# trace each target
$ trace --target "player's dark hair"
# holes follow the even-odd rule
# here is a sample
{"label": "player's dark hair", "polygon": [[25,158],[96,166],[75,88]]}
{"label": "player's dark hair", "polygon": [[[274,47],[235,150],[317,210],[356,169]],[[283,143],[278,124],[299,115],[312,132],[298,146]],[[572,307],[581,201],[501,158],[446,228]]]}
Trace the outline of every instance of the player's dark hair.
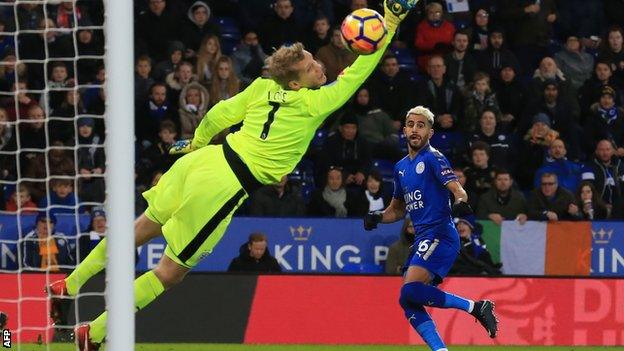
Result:
{"label": "player's dark hair", "polygon": [[251,244],[255,242],[267,242],[267,236],[264,234],[260,232],[254,232],[250,234],[248,240],[248,244]]}

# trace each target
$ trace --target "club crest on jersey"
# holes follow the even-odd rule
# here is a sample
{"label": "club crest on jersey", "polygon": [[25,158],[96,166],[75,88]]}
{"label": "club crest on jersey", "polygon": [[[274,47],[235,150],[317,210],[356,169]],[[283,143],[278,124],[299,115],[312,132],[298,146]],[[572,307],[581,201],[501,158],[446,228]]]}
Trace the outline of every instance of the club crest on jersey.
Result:
{"label": "club crest on jersey", "polygon": [[421,174],[423,173],[425,169],[425,166],[424,162],[420,161],[416,166],[416,172],[417,174]]}

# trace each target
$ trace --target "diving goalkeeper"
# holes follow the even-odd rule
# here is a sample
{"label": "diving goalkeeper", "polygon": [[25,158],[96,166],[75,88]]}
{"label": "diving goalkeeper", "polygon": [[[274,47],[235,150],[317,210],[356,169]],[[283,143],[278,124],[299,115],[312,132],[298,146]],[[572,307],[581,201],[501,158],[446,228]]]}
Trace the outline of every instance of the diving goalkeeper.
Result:
{"label": "diving goalkeeper", "polygon": [[[135,244],[139,246],[162,234],[167,242],[165,254],[155,268],[136,279],[134,285],[136,310],[144,308],[164,291],[180,282],[192,267],[213,250],[223,235],[236,209],[260,186],[279,182],[282,177],[291,172],[302,157],[317,129],[329,115],[340,107],[350,98],[376,67],[402,19],[417,1],[395,0],[385,0],[385,17],[389,40],[373,54],[359,57],[334,83],[325,85],[326,79],[321,66],[299,43],[279,48],[267,61],[271,79],[258,78],[245,90],[233,97],[214,106],[204,117],[191,140],[178,142],[170,153],[189,153],[178,160],[162,177],[157,185],[143,194],[148,203],[148,208],[135,222]],[[104,239],[66,279],[51,284],[47,289],[51,296],[51,318],[56,322],[62,320],[60,304],[62,296],[75,296],[86,281],[105,267],[106,241]],[[80,350],[97,350],[106,336],[106,311],[90,323],[79,326],[76,330],[75,338]],[[222,130],[241,122],[243,126],[238,132],[228,135],[223,145],[208,145],[209,141]]]}

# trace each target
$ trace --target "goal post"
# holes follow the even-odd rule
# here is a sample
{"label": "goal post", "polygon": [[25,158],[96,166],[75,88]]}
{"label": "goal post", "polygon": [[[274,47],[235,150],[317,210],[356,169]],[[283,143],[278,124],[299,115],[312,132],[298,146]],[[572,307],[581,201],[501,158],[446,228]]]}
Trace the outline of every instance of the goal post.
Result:
{"label": "goal post", "polygon": [[109,233],[107,250],[106,303],[108,314],[108,323],[107,350],[134,350],[135,329],[133,279],[134,281],[134,230],[133,226],[134,212],[134,94],[133,54],[134,50],[133,2],[126,0],[105,0],[105,46],[106,50],[105,65],[107,73],[106,86],[107,102],[105,118],[107,123],[106,151],[107,155],[107,198]]}

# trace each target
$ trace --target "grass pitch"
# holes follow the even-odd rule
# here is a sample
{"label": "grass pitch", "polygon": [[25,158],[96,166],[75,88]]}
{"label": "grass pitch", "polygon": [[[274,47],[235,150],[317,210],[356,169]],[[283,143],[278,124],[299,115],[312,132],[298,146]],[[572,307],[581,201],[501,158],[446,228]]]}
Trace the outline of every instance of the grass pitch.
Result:
{"label": "grass pitch", "polygon": [[[137,344],[135,350],[138,351],[429,351],[428,347],[420,346],[397,346],[375,345],[353,345],[349,346],[341,345],[252,345],[230,344]],[[541,347],[519,346],[450,346],[449,351],[561,351],[624,351],[624,347],[581,347],[571,346],[561,347],[547,346]],[[46,345],[24,344],[22,345],[13,345],[13,349],[24,351],[74,351],[76,350],[73,344],[56,344]]]}

